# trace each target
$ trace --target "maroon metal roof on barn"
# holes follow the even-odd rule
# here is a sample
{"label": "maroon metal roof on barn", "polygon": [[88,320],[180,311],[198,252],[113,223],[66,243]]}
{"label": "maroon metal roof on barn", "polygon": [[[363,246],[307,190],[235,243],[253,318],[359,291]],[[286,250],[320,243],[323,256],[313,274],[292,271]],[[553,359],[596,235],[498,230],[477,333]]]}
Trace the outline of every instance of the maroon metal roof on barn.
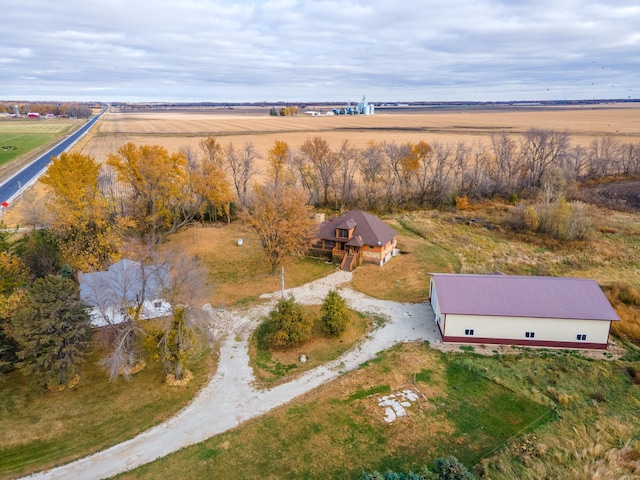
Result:
{"label": "maroon metal roof on barn", "polygon": [[553,277],[494,275],[432,274],[436,289],[438,304],[441,312],[447,314],[575,319],[619,321],[619,318],[596,281],[588,279]]}
{"label": "maroon metal roof on barn", "polygon": [[346,239],[336,237],[336,228],[348,230],[355,227],[352,238],[360,237],[362,244],[358,240],[359,245],[384,245],[395,238],[397,233],[379,218],[366,212],[359,210],[351,210],[340,216],[331,219],[321,224],[318,229],[317,237],[321,239],[336,241],[345,241]]}

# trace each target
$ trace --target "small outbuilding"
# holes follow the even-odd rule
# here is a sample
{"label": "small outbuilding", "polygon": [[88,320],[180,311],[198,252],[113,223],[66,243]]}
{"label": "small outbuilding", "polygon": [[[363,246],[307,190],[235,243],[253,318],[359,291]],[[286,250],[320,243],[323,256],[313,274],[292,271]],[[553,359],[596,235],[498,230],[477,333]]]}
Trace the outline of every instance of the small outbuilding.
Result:
{"label": "small outbuilding", "polygon": [[430,288],[431,304],[435,314],[435,320],[444,342],[486,344],[500,344],[541,347],[587,349],[607,349],[611,322],[620,320],[596,281],[588,279],[551,277],[495,275],[432,274]]}
{"label": "small outbuilding", "polygon": [[162,296],[169,286],[169,268],[167,264],[155,265],[145,265],[128,259],[124,259],[112,265],[105,271],[79,274],[80,298],[91,307],[89,311],[92,326],[97,327],[119,324],[129,320],[131,309],[139,309],[139,319],[144,320],[164,317],[172,314],[171,304]]}

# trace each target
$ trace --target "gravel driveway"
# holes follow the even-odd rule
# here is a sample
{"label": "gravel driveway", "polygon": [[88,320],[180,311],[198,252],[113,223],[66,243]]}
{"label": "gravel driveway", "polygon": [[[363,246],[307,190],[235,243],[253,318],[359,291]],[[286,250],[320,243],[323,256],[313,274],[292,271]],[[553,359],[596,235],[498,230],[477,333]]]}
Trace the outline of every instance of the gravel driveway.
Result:
{"label": "gravel driveway", "polygon": [[225,340],[221,343],[219,365],[215,375],[190,404],[168,421],[146,431],[134,438],[82,459],[26,478],[51,479],[102,479],[129,470],[233,428],[245,421],[265,413],[304,393],[336,378],[341,372],[354,369],[367,360],[396,343],[418,340],[441,341],[430,304],[406,304],[374,299],[354,291],[347,285],[351,278],[351,273],[340,271],[298,288],[287,290],[286,295],[293,294],[300,303],[320,304],[330,289],[338,288],[350,307],[359,311],[383,316],[387,319],[386,323],[372,332],[360,343],[336,360],[306,372],[296,379],[268,390],[257,390],[252,386],[254,378],[248,363],[248,337],[259,321],[273,306],[280,296],[280,292],[262,296],[267,302],[247,310],[209,310],[212,321],[210,328],[214,335]]}

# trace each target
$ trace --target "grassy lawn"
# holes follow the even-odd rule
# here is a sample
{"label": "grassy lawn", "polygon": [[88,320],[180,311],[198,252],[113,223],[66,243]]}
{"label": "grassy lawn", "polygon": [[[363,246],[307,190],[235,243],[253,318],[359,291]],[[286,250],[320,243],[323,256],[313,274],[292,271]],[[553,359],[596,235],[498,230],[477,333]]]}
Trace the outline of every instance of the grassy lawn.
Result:
{"label": "grassy lawn", "polygon": [[[316,320],[312,332],[313,338],[299,347],[284,351],[271,351],[261,347],[256,339],[255,331],[251,339],[249,349],[250,363],[254,370],[255,379],[263,386],[268,387],[288,380],[306,371],[337,358],[361,339],[364,334],[373,324],[373,320],[354,311],[350,311],[351,321],[345,332],[338,337],[329,337],[325,335],[320,324],[321,306],[303,306],[307,314],[313,316]],[[302,354],[307,355],[308,359],[307,363],[300,363],[299,359]]]}
{"label": "grassy lawn", "polygon": [[[260,294],[279,290],[281,286],[280,272],[276,275],[272,275],[257,237],[250,229],[238,222],[218,227],[209,226],[205,227],[196,226],[186,229],[171,238],[171,245],[178,245],[188,253],[199,256],[209,269],[209,277],[211,288],[211,302],[215,305],[231,305],[255,300]],[[285,288],[297,287],[335,271],[335,267],[322,260],[307,258],[296,258],[285,261]],[[244,241],[242,246],[237,245],[240,238]]]}
{"label": "grassy lawn", "polygon": [[[78,123],[67,119],[62,120],[58,119],[44,120],[11,119],[0,121],[0,166],[5,164],[18,157],[28,153],[48,143],[52,142],[67,132]],[[11,147],[6,149],[1,147]]]}
{"label": "grassy lawn", "polygon": [[0,165],[6,164],[17,157],[25,154],[55,139],[57,135],[53,134],[8,134],[0,133],[0,147],[9,147],[8,149],[0,148]]}
{"label": "grassy lawn", "polygon": [[382,267],[375,265],[362,265],[355,270],[352,283],[354,288],[368,295],[381,299],[405,302],[420,302],[429,297],[429,272],[444,272],[451,273],[460,271],[460,262],[454,254],[438,245],[424,238],[420,234],[403,227],[408,223],[395,220],[386,221],[395,229],[398,234],[397,240],[400,253]]}
{"label": "grassy lawn", "polygon": [[8,375],[0,385],[0,432],[0,478],[10,478],[45,469],[85,456],[130,438],[152,426],[165,420],[193,398],[207,378],[211,370],[210,360],[204,356],[193,365],[194,379],[185,387],[170,387],[164,383],[164,375],[159,364],[152,364],[133,376],[129,383],[121,379],[110,382],[104,370],[96,364],[101,356],[96,352],[87,359],[81,383],[72,389],[60,392],[44,392],[28,385],[24,377],[17,372]]}
{"label": "grassy lawn", "polygon": [[640,407],[640,377],[634,381],[631,374],[640,368],[637,356],[630,361],[594,361],[569,351],[530,351],[523,349],[521,354],[492,357],[467,356],[461,362],[470,371],[491,375],[494,381],[516,392],[533,397],[549,397],[556,404],[558,420],[539,427],[535,433],[518,439],[496,454],[482,461],[478,469],[493,479],[519,479],[562,478],[570,479],[599,478],[607,479],[636,478],[640,470],[640,421],[637,414]]}
{"label": "grassy lawn", "polygon": [[[186,479],[211,478],[356,479],[363,469],[384,471],[390,469],[407,471],[449,454],[456,455],[467,464],[472,464],[538,419],[538,425],[555,418],[548,404],[535,403],[525,395],[518,394],[470,370],[460,361],[468,355],[462,354],[444,355],[420,343],[397,346],[383,353],[363,367],[303,396],[263,417],[253,420],[238,428],[121,476],[127,478],[179,477]],[[378,398],[383,394],[412,387],[424,395],[407,410],[408,414],[389,425],[383,421],[383,409],[378,406]]]}

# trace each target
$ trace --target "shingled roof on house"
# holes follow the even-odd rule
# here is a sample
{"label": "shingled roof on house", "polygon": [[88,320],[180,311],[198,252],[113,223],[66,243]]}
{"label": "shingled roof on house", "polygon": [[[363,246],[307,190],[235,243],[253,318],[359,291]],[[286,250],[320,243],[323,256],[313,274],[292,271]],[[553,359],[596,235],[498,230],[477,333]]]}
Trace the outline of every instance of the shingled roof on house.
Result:
{"label": "shingled roof on house", "polygon": [[437,293],[440,311],[445,314],[521,317],[556,318],[571,319],[619,321],[618,316],[595,280],[588,279],[553,277],[493,275],[432,274]]}
{"label": "shingled roof on house", "polygon": [[319,225],[317,237],[323,239],[337,241],[343,241],[346,239],[336,237],[336,229],[342,229],[349,230],[355,227],[352,238],[359,238],[358,244],[363,245],[384,245],[391,241],[396,237],[397,233],[379,218],[366,212],[359,210],[351,210],[338,217],[333,218]]}

